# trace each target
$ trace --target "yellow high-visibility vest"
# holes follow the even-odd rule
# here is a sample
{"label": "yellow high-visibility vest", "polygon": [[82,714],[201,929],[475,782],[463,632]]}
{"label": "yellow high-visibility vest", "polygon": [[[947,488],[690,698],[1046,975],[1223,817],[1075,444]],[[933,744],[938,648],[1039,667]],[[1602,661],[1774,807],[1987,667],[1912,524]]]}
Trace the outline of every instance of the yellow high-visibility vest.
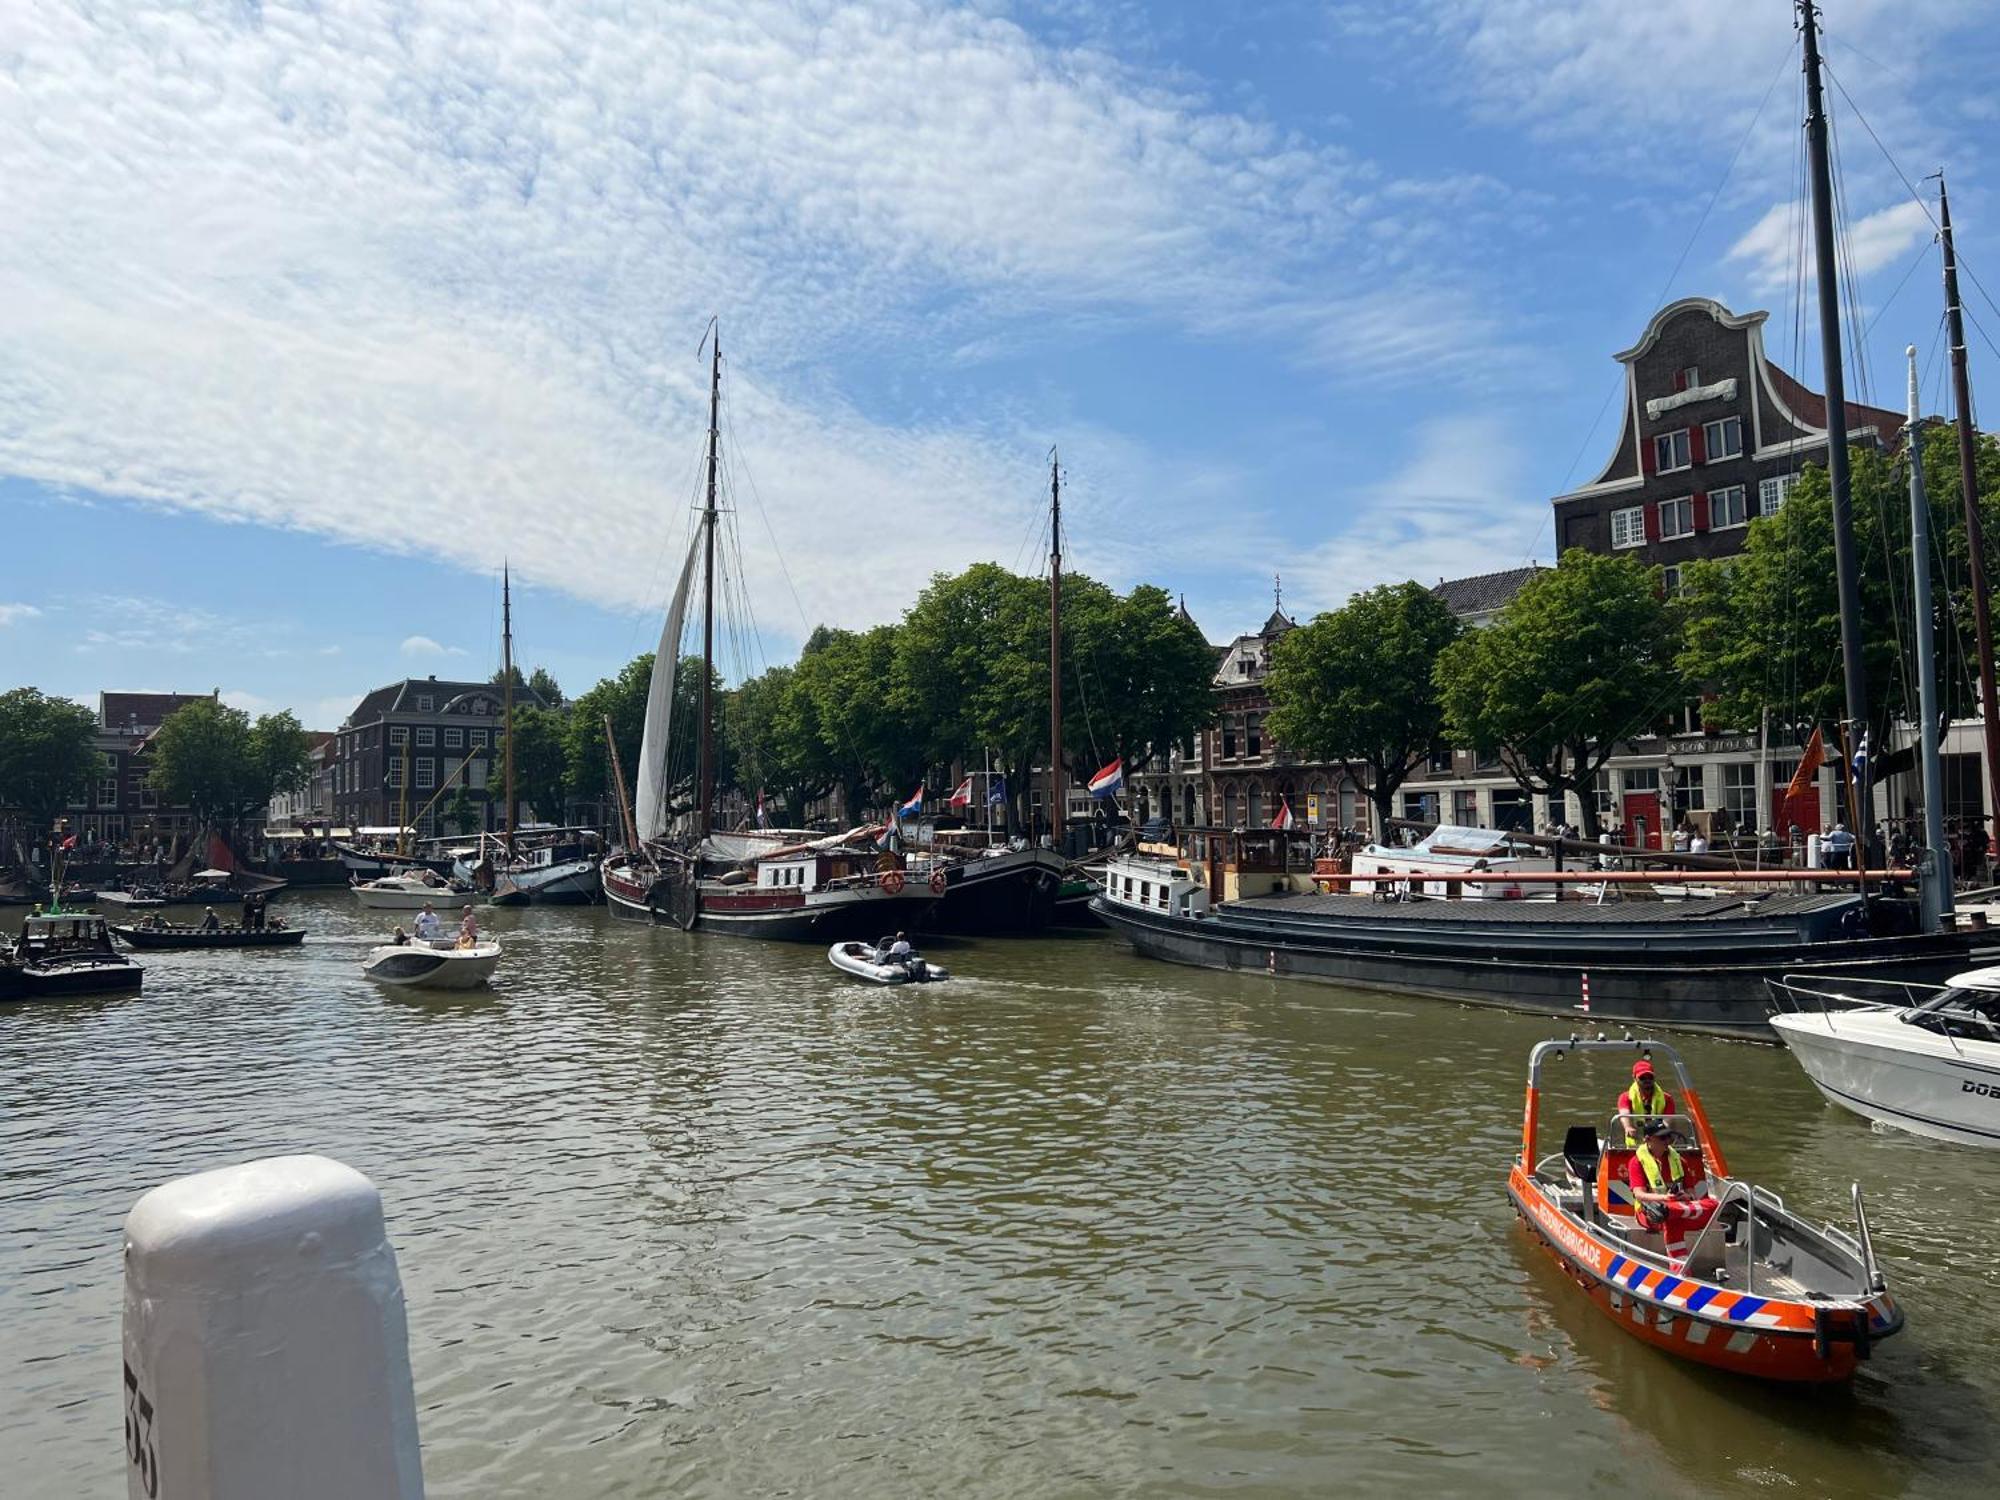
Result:
{"label": "yellow high-visibility vest", "polygon": [[[1625,1103],[1621,1113],[1636,1119],[1665,1115],[1668,1096],[1664,1089],[1655,1084],[1649,1100],[1643,1091],[1643,1084],[1636,1079],[1622,1098]],[[1640,1144],[1639,1138],[1628,1129],[1625,1142],[1628,1147],[1637,1148]]]}

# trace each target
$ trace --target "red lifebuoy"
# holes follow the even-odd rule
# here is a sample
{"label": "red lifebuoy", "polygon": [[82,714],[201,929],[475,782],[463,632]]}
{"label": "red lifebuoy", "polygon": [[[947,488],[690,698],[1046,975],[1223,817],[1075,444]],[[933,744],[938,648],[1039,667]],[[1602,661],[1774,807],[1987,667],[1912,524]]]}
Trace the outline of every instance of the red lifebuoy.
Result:
{"label": "red lifebuoy", "polygon": [[946,872],[942,869],[933,870],[929,878],[929,887],[934,894],[943,894],[946,888],[947,882]]}
{"label": "red lifebuoy", "polygon": [[880,882],[881,888],[886,894],[893,895],[899,894],[904,888],[905,881],[901,871],[891,870],[881,875]]}

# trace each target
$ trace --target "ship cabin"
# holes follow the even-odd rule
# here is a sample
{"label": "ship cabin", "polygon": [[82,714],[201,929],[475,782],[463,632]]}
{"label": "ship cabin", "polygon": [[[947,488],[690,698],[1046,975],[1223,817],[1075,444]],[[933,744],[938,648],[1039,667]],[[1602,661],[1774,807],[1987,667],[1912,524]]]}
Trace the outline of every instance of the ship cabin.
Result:
{"label": "ship cabin", "polygon": [[1176,831],[1176,856],[1168,858],[1145,853],[1112,861],[1106,868],[1105,893],[1112,900],[1176,914],[1201,915],[1213,903],[1278,894],[1314,892],[1315,888],[1309,831],[1297,829],[1194,827]]}
{"label": "ship cabin", "polygon": [[[874,879],[883,856],[868,851],[840,849],[836,850],[803,850],[759,859],[756,864],[754,887],[759,890],[814,891]],[[900,872],[902,862],[897,858],[893,867]]]}
{"label": "ship cabin", "polygon": [[32,915],[24,922],[13,952],[14,960],[24,964],[82,955],[119,957],[105,919],[92,913],[60,912]]}

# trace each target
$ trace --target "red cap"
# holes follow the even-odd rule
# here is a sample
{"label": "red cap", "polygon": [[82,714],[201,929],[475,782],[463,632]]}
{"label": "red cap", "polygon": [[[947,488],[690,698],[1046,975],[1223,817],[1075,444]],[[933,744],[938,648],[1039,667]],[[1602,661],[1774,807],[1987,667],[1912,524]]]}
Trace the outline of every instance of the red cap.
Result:
{"label": "red cap", "polygon": [[1654,1072],[1654,1067],[1650,1060],[1642,1058],[1633,1065],[1632,1073],[1635,1078],[1643,1076],[1651,1076]]}

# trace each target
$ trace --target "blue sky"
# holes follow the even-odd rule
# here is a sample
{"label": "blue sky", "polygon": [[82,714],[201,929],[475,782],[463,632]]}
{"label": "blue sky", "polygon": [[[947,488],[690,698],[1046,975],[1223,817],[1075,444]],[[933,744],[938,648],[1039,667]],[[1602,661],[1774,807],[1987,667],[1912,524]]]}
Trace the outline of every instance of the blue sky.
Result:
{"label": "blue sky", "polygon": [[[0,22],[0,513],[0,679],[91,700],[100,688],[207,690],[331,728],[365,689],[407,673],[486,675],[498,659],[498,566],[515,568],[519,651],[577,692],[650,645],[696,488],[707,372],[695,352],[711,312],[722,316],[732,497],[758,644],[731,653],[737,670],[788,658],[811,622],[865,625],[896,616],[930,574],[987,558],[1033,570],[1050,444],[1064,456],[1069,563],[1120,585],[1148,579],[1181,593],[1213,639],[1260,623],[1280,571],[1288,609],[1304,616],[1385,578],[1462,575],[1549,557],[1548,498],[1602,463],[1622,349],[1660,302],[1695,293],[1771,310],[1770,353],[1817,384],[1810,309],[1795,345],[1799,70],[1785,0],[1413,0],[1215,5],[1104,0],[737,0],[733,3],[455,0],[128,4],[13,7]],[[1949,168],[1964,260],[2000,296],[1995,184],[2000,15],[1975,0],[1827,0],[1837,124],[1867,395],[1900,407],[1905,343],[1924,353],[1927,405],[1942,406],[1936,265],[1928,224],[1898,178]],[[2000,311],[1968,287],[1976,389],[2000,380]]]}

